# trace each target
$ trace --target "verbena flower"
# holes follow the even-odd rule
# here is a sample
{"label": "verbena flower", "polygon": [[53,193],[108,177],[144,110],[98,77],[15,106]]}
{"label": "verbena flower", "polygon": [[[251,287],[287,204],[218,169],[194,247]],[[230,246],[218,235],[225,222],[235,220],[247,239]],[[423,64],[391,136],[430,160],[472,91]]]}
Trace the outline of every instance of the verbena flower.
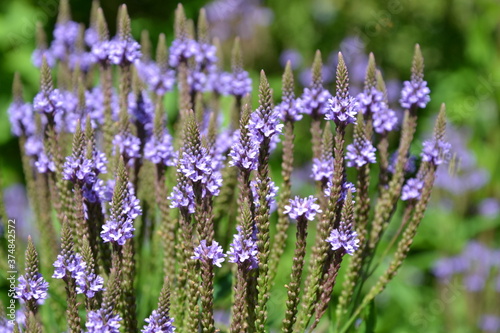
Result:
{"label": "verbena flower", "polygon": [[[101,87],[97,86],[88,91],[85,91],[85,96],[86,114],[89,114],[92,121],[93,121],[93,125],[96,124],[102,125],[104,122],[104,109],[105,111],[104,96]],[[117,122],[119,111],[119,102],[118,97],[115,90],[112,90],[111,95],[111,99],[110,103],[112,120]]]}
{"label": "verbena flower", "polygon": [[153,128],[154,110],[154,106],[149,95],[146,91],[142,91],[138,94],[131,92],[128,96],[128,111],[132,118],[131,120],[139,127],[143,130],[146,137],[151,136]]}
{"label": "verbena flower", "polygon": [[310,221],[314,220],[315,215],[323,212],[322,211],[319,205],[315,203],[318,199],[313,196],[310,196],[305,198],[301,198],[297,196],[293,199],[290,199],[290,204],[285,206],[284,214],[286,214],[291,218],[297,220],[302,219],[306,219]]}
{"label": "verbena flower", "polygon": [[234,235],[233,241],[230,245],[230,249],[227,254],[229,258],[228,261],[232,263],[243,264],[247,262],[250,269],[254,269],[258,267],[258,250],[257,245],[255,239],[251,236],[244,238],[242,228],[239,226],[237,226],[237,234]]}
{"label": "verbena flower", "polygon": [[[269,183],[269,191],[267,192],[266,199],[268,206],[271,207],[271,211],[276,209],[275,203],[276,205],[276,201],[275,199],[277,195],[279,188],[279,187],[275,185],[274,181],[270,180]],[[260,198],[258,188],[259,188],[260,180],[256,179],[258,180],[252,180],[250,183],[254,204],[256,208],[260,207]]]}
{"label": "verbena flower", "polygon": [[247,127],[249,129],[251,137],[258,143],[262,143],[265,137],[272,141],[273,137],[282,133],[282,130],[284,125],[280,123],[279,113],[274,110],[272,112],[268,113],[263,112],[262,108],[260,106],[256,111],[251,114],[251,118]]}
{"label": "verbena flower", "polygon": [[25,103],[21,101],[17,100],[12,103],[7,110],[11,126],[11,132],[16,136],[30,136],[35,133],[36,128],[32,105],[29,103]]}
{"label": "verbena flower", "polygon": [[38,154],[37,159],[34,164],[37,169],[38,172],[40,173],[55,172],[55,165],[52,159],[43,151]]}
{"label": "verbena flower", "polygon": [[175,80],[175,71],[168,69],[163,70],[155,62],[151,61],[146,63],[142,62],[137,62],[136,64],[137,72],[140,78],[146,83],[149,90],[154,92],[158,95],[163,95],[174,88]]}
{"label": "verbena flower", "polygon": [[232,159],[228,162],[231,166],[235,166],[243,170],[256,170],[258,163],[259,146],[256,141],[248,138],[242,138],[238,129],[234,135],[239,139],[236,139],[229,153],[230,158]]}
{"label": "verbena flower", "polygon": [[117,151],[123,156],[127,163],[133,163],[136,159],[141,157],[140,150],[140,143],[141,145],[140,139],[133,135],[129,133],[123,134],[116,134],[112,142],[115,148],[115,155]]}
{"label": "verbena flower", "polygon": [[229,94],[240,98],[252,92],[252,81],[249,76],[248,72],[243,70],[239,70],[231,74],[231,78],[228,83],[229,87],[228,88]]}
{"label": "verbena flower", "polygon": [[185,208],[192,215],[195,211],[195,201],[193,189],[191,185],[186,182],[181,182],[174,186],[171,194],[167,199],[171,201],[170,208]]}
{"label": "verbena flower", "polygon": [[438,140],[432,139],[433,140],[428,140],[423,143],[423,147],[421,155],[423,161],[428,162],[436,166],[438,166],[446,162],[449,158],[449,154],[451,147],[449,143],[442,140]]}
{"label": "verbena flower", "polygon": [[214,71],[214,72],[209,73],[210,86],[215,93],[222,95],[229,95],[231,90],[231,86],[232,76],[230,73],[224,72],[218,72]]}
{"label": "verbena flower", "polygon": [[173,333],[175,330],[175,326],[173,325],[174,319],[167,317],[161,315],[157,310],[153,310],[151,315],[147,318],[145,320],[147,324],[141,331],[143,333]]}
{"label": "verbena flower", "polygon": [[346,126],[349,124],[355,124],[358,110],[358,104],[355,98],[349,96],[345,98],[337,96],[335,96],[329,99],[329,106],[326,110],[325,119],[328,120],[333,120],[337,126]]}
{"label": "verbena flower", "polygon": [[217,53],[217,49],[214,45],[207,43],[198,43],[198,49],[195,55],[195,60],[200,68],[203,68],[212,67],[216,64],[218,60]]}
{"label": "verbena flower", "polygon": [[225,255],[221,246],[214,240],[211,245],[207,246],[206,240],[201,240],[199,245],[194,249],[194,255],[190,258],[200,260],[206,262],[212,261],[215,266],[221,267],[221,264],[224,260]]}
{"label": "verbena flower", "polygon": [[315,158],[313,159],[312,174],[313,179],[316,181],[328,182],[333,176],[334,170],[334,160],[333,156],[326,159],[320,158],[322,159]]}
{"label": "verbena flower", "polygon": [[187,81],[190,87],[191,92],[193,93],[210,91],[210,84],[209,75],[203,71],[197,69],[189,71],[189,72],[188,78],[187,76]]}
{"label": "verbena flower", "polygon": [[160,140],[152,136],[145,145],[144,150],[144,157],[152,162],[152,163],[167,166],[175,166],[177,162],[177,154],[174,149],[171,135],[167,133],[164,133],[162,139]]}
{"label": "verbena flower", "polygon": [[54,55],[50,49],[38,49],[38,48],[33,51],[31,58],[32,62],[35,67],[40,68],[42,64],[43,60],[43,57],[45,57],[47,63],[50,68],[53,68],[55,65],[57,60]]}
{"label": "verbena flower", "polygon": [[300,98],[301,102],[301,109],[303,114],[307,114],[312,116],[317,117],[327,114],[328,110],[328,100],[332,97],[329,91],[321,87],[322,88],[305,88],[303,93]]}
{"label": "verbena flower", "polygon": [[370,114],[374,114],[387,107],[386,103],[384,101],[384,93],[373,87],[371,89],[358,94],[356,98],[358,103],[358,111],[365,115],[368,111]]}
{"label": "verbena flower", "polygon": [[39,92],[35,97],[33,103],[33,108],[36,112],[40,113],[51,114],[61,112],[63,111],[64,101],[64,97],[58,89],[55,89],[47,93],[45,92]]}
{"label": "verbena flower", "polygon": [[478,326],[483,332],[494,333],[499,331],[500,329],[500,317],[495,315],[483,315],[480,320]]}
{"label": "verbena flower", "polygon": [[49,284],[48,284],[40,273],[35,273],[33,278],[26,278],[26,276],[22,275],[19,278],[19,283],[15,290],[15,298],[19,299],[24,303],[31,300],[35,300],[38,304],[42,304],[48,296],[47,292]]}
{"label": "verbena flower", "polygon": [[85,270],[81,270],[76,273],[76,290],[77,294],[85,294],[89,298],[93,298],[97,292],[104,290],[103,286],[104,282],[103,278],[100,276]]}
{"label": "verbena flower", "polygon": [[58,255],[56,260],[53,265],[55,268],[54,275],[53,273],[52,278],[62,279],[66,277],[76,278],[77,274],[80,272],[84,272],[86,267],[86,263],[82,259],[81,255],[77,253],[69,253],[62,255]]}
{"label": "verbena flower", "polygon": [[68,63],[70,69],[74,70],[77,66],[78,65],[80,69],[84,72],[88,72],[97,61],[97,59],[95,55],[91,52],[76,52],[70,54]]}
{"label": "verbena flower", "polygon": [[427,82],[422,80],[423,81],[411,81],[405,81],[404,86],[401,92],[401,96],[400,103],[403,108],[408,109],[414,107],[425,108],[430,99],[429,95],[431,90],[427,86]]}
{"label": "verbena flower", "polygon": [[196,55],[199,50],[198,44],[195,40],[187,38],[183,38],[181,39],[175,39],[172,43],[169,50],[169,65],[173,68],[177,68],[181,62],[187,62],[187,60]]}
{"label": "verbena flower", "polygon": [[96,60],[104,64],[105,64],[109,61],[112,42],[108,41],[100,41],[98,42],[93,44],[92,47],[91,52],[94,56]]}
{"label": "verbena flower", "polygon": [[58,41],[58,42],[62,42],[68,45],[73,45],[77,41],[79,32],[79,23],[77,22],[69,20],[63,23],[57,23],[53,32],[54,39]]}
{"label": "verbena flower", "polygon": [[327,242],[331,244],[332,250],[337,250],[343,248],[347,254],[352,255],[359,247],[359,240],[355,231],[351,230],[351,228],[346,226],[342,220],[338,229],[334,229],[326,240]]}
{"label": "verbena flower", "polygon": [[[133,225],[135,218],[142,214],[142,211],[139,199],[135,196],[135,192],[132,184],[129,182],[127,185],[127,192],[121,203],[121,211],[112,211],[111,215],[104,225],[100,234],[104,242],[112,242],[122,246],[124,245],[126,240],[133,237],[133,233],[135,229]],[[111,201],[111,207],[114,207],[115,202]]]}
{"label": "verbena flower", "polygon": [[401,200],[405,201],[415,199],[419,199],[423,188],[424,184],[422,180],[418,178],[412,178],[407,180],[404,186],[402,187]]}
{"label": "verbena flower", "polygon": [[84,35],[84,40],[87,46],[92,47],[95,43],[99,42],[99,33],[94,27],[90,27],[86,29]]}
{"label": "verbena flower", "polygon": [[112,64],[119,65],[125,65],[133,63],[138,60],[139,60],[142,54],[140,44],[130,37],[125,39],[120,38],[116,38],[110,41],[107,47],[108,56],[109,60]]}
{"label": "verbena flower", "polygon": [[354,143],[347,146],[347,151],[346,156],[347,162],[347,166],[354,167],[358,168],[368,163],[376,163],[376,158],[375,154],[376,148],[374,148],[371,142],[365,139],[355,139]]}
{"label": "verbena flower", "polygon": [[76,158],[73,156],[67,156],[63,168],[63,179],[69,180],[73,182],[88,183],[92,183],[96,180],[96,175],[93,169],[93,161],[85,158]]}
{"label": "verbena flower", "polygon": [[101,309],[97,310],[88,312],[87,317],[87,321],[85,325],[87,330],[86,333],[120,333],[120,323],[119,323],[122,319],[119,315],[107,314],[107,311]]}
{"label": "verbena flower", "polygon": [[[347,192],[350,189],[351,193],[355,193],[356,189],[354,184],[350,182],[345,181],[342,183],[342,187],[339,199],[339,201],[343,201],[346,198]],[[332,181],[328,181],[326,186],[324,190],[324,195],[328,198],[331,194]]]}
{"label": "verbena flower", "polygon": [[301,120],[303,117],[302,113],[303,111],[303,101],[299,98],[292,99],[286,98],[279,105],[275,106],[275,110],[279,115],[281,121],[287,121],[295,122]]}
{"label": "verbena flower", "polygon": [[372,116],[373,120],[373,127],[375,131],[380,134],[387,133],[394,130],[397,127],[398,119],[395,112],[386,105],[382,108],[380,108],[375,114],[374,112]]}

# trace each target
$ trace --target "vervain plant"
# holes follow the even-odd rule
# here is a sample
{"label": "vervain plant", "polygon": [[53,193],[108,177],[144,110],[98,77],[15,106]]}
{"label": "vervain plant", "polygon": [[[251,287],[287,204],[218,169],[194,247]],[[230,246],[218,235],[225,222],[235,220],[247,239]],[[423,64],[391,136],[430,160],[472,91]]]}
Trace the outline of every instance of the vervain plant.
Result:
{"label": "vervain plant", "polygon": [[[420,110],[431,100],[424,76],[424,61],[418,44],[415,48],[410,80],[405,82],[400,101],[402,114],[389,108],[384,81],[371,53],[363,92],[353,97],[349,89],[349,75],[342,53],[338,55],[335,91],[330,92],[322,85],[322,55],[317,51],[312,68],[312,84],[297,97],[291,63],[284,69],[282,100],[275,106],[273,92],[263,70],[260,75],[257,108],[251,105],[252,80],[242,66],[244,57],[238,39],[233,46],[231,72],[224,72],[216,42],[211,43],[205,12],[201,11],[196,25],[186,17],[180,4],[175,13],[175,39],[168,48],[163,34],[159,36],[155,61],[152,57],[148,33],[143,33],[140,44],[133,39],[126,6],[119,7],[117,36],[110,38],[103,12],[95,1],[88,29],[72,20],[67,0],[62,0],[53,40],[48,48],[41,28],[33,60],[41,74],[40,91],[31,103],[24,102],[20,76],[14,78],[13,100],[9,113],[13,132],[19,139],[27,187],[40,239],[36,245],[28,239],[24,272],[15,291],[27,318],[22,324],[6,324],[19,331],[122,332],[269,332],[268,310],[272,288],[284,288],[273,283],[287,242],[294,248],[293,264],[286,287],[282,333],[322,331],[321,321],[330,306],[330,328],[336,332],[353,331],[357,319],[369,317],[373,299],[384,290],[405,260],[429,201],[437,167],[446,161],[450,146],[445,141],[445,107],[439,111],[433,138],[423,144],[417,173],[412,173],[407,166]],[[311,117],[312,177],[316,184],[316,194],[305,197],[292,195],[296,123]],[[214,310],[219,308],[217,292],[220,279],[232,276],[233,293],[230,322],[226,327],[214,320]],[[270,157],[282,148],[281,180],[272,180]],[[165,95],[177,95],[178,105],[174,118],[166,119]],[[398,229],[381,255],[380,246],[391,221]],[[340,271],[345,276],[337,299],[333,293]],[[235,101],[229,111],[221,107],[221,98]],[[308,244],[307,233],[314,233],[312,244]]]}

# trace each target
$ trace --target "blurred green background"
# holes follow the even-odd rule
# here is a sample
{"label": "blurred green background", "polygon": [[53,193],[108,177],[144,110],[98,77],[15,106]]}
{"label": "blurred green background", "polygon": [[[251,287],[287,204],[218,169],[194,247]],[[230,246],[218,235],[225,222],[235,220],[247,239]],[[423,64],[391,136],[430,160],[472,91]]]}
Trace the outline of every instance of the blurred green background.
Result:
{"label": "blurred green background", "polygon": [[[336,52],[341,49],[346,57],[354,86],[361,84],[368,52],[373,52],[386,80],[395,92],[394,107],[398,109],[397,92],[403,80],[409,79],[412,54],[415,43],[420,43],[425,59],[425,77],[431,89],[431,103],[421,112],[417,138],[421,141],[432,129],[432,120],[442,102],[446,103],[449,122],[456,142],[469,158],[468,163],[457,151],[457,162],[449,176],[447,168],[441,169],[442,176],[409,257],[395,280],[377,300],[377,332],[473,332],[479,319],[469,316],[471,304],[487,303],[483,296],[466,292],[461,285],[439,286],[431,271],[433,263],[440,257],[459,253],[470,239],[477,239],[494,248],[499,246],[500,150],[500,124],[499,117],[500,95],[500,2],[496,0],[443,0],[435,1],[401,0],[380,1],[342,0],[269,0],[264,2],[247,1],[245,14],[229,23],[215,22],[215,32],[222,39],[228,67],[229,51],[235,35],[242,34],[245,66],[256,79],[260,69],[265,69],[278,96],[283,65],[279,58],[285,51],[296,60],[296,76],[299,82],[307,82],[307,70],[317,49],[322,51],[325,68],[325,86],[332,88]],[[13,72],[20,72],[26,87],[25,97],[31,100],[38,88],[38,72],[29,59],[35,46],[34,38],[36,21],[41,21],[50,37],[57,17],[58,0],[1,0],[0,5],[0,158],[2,176],[5,187],[23,181],[17,141],[10,133],[10,127],[6,111],[10,102]],[[173,39],[173,12],[178,2],[161,0],[127,1],[108,0],[101,4],[113,35],[118,6],[123,2],[127,4],[132,21],[133,34],[138,39],[143,28],[149,30],[154,45],[159,32],[165,33],[169,42]],[[216,16],[238,1],[229,0],[214,2],[191,0],[183,3],[188,17],[196,18],[201,7],[208,5]],[[88,23],[91,1],[70,1],[74,21]],[[310,152],[299,152],[298,161],[304,163],[310,156]],[[413,153],[418,153],[420,148],[415,144]],[[254,79],[254,91],[258,85]],[[473,177],[480,172],[482,177]]]}

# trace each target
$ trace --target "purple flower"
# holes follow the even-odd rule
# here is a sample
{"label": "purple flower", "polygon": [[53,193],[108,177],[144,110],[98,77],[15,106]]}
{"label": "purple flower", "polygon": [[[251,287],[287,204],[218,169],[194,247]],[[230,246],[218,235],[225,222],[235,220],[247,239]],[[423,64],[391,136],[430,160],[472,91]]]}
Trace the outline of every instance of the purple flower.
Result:
{"label": "purple flower", "polygon": [[[115,38],[109,42],[108,49],[108,54],[109,60],[111,64],[120,65],[125,65],[133,63],[141,58],[141,50],[140,44],[135,41],[134,39],[130,38],[125,39]],[[100,60],[99,56],[96,57]]]}
{"label": "purple flower", "polygon": [[140,331],[143,333],[173,333],[175,330],[175,326],[173,325],[174,319],[167,316],[164,316],[156,310],[153,310],[151,315],[147,318],[145,320],[148,324],[144,326],[144,328]]}
{"label": "purple flower", "polygon": [[423,147],[421,155],[423,161],[428,162],[436,166],[438,166],[444,163],[449,159],[449,155],[451,147],[449,143],[442,140],[438,140],[432,139],[433,140],[428,140],[423,143]]}
{"label": "purple flower", "polygon": [[120,207],[116,210],[112,209],[110,218],[105,223],[100,234],[104,242],[111,242],[116,243],[119,245],[124,245],[126,240],[133,237],[133,233],[135,229],[133,225],[135,218],[142,214],[142,211],[139,200],[135,195],[133,185],[129,182],[127,185],[127,192],[123,197],[119,203],[114,203],[112,199],[110,206],[113,208],[116,204]]}
{"label": "purple flower", "polygon": [[247,71],[240,70],[232,74],[231,80],[229,82],[229,93],[237,97],[242,97],[252,92],[252,81],[249,76]]}
{"label": "purple flower", "polygon": [[71,53],[69,56],[69,68],[71,69],[75,69],[77,65],[78,65],[80,69],[84,72],[88,72],[96,62],[98,60],[95,55],[91,52],[74,52],[76,53]]}
{"label": "purple flower", "polygon": [[227,254],[229,257],[228,261],[232,263],[242,264],[248,261],[250,269],[254,269],[258,267],[258,250],[257,245],[255,241],[251,235],[244,239],[243,231],[241,227],[237,225],[237,234],[234,235],[234,240],[230,245],[230,249]]}
{"label": "purple flower", "polygon": [[[342,183],[342,187],[339,199],[339,201],[343,201],[347,195],[347,191],[350,189],[351,193],[355,193],[356,189],[354,184],[350,182],[345,181]],[[331,181],[328,181],[326,186],[324,190],[324,195],[328,198],[331,194],[331,189],[332,185]]]}
{"label": "purple flower", "polygon": [[168,133],[164,133],[161,140],[156,139],[155,137],[151,137],[145,145],[144,150],[144,157],[150,161],[155,164],[160,164],[166,166],[175,166],[177,162],[177,155],[174,149],[172,141],[172,137]]}
{"label": "purple flower", "polygon": [[258,161],[259,146],[257,142],[256,142],[250,138],[242,138],[239,130],[234,133],[238,138],[233,145],[228,155],[232,158],[229,162],[230,166],[235,166],[243,170],[247,170],[248,171],[257,169]]}
{"label": "purple flower", "polygon": [[376,158],[375,154],[376,148],[374,148],[371,142],[365,139],[355,139],[354,143],[347,146],[347,154],[346,152],[347,166],[350,167],[354,167],[358,168],[368,163],[376,163]]}
{"label": "purple flower", "polygon": [[191,70],[187,78],[187,81],[190,87],[192,93],[201,92],[206,92],[210,90],[210,84],[209,77],[205,72],[198,70]]}
{"label": "purple flower", "polygon": [[29,103],[25,103],[16,99],[9,107],[8,110],[9,118],[11,125],[11,131],[14,135],[18,137],[22,135],[26,136],[30,136],[34,133],[36,129],[33,111],[32,105]]}
{"label": "purple flower", "polygon": [[256,111],[252,113],[249,123],[246,127],[249,129],[250,135],[252,139],[259,143],[263,142],[265,137],[271,141],[276,134],[281,134],[282,132],[283,124],[280,124],[279,114],[274,109],[269,113],[264,112],[263,108],[259,107]]}
{"label": "purple flower", "polygon": [[217,49],[214,45],[206,43],[198,43],[198,49],[195,55],[195,59],[198,65],[198,67],[203,69],[209,67],[210,67],[216,64],[218,60],[217,53]]}
{"label": "purple flower", "polygon": [[313,179],[316,181],[328,182],[333,177],[334,169],[334,160],[332,156],[325,159],[323,158],[320,159],[316,158],[313,159],[312,174]]}
{"label": "purple flower", "polygon": [[38,158],[36,162],[35,161],[35,166],[37,169],[39,173],[55,172],[55,165],[52,159],[48,157],[45,153],[46,152],[41,152],[38,156]]}
{"label": "purple flower", "polygon": [[85,30],[84,39],[88,47],[92,47],[94,45],[99,42],[99,34],[97,30],[94,27],[90,27]]}
{"label": "purple flower", "polygon": [[203,147],[201,147],[199,152],[197,153],[189,149],[184,152],[181,157],[180,162],[179,171],[181,172],[189,179],[194,183],[198,182],[205,183],[207,182],[209,176],[212,172],[211,164],[211,160],[207,150]]}
{"label": "purple flower", "polygon": [[388,107],[384,101],[384,94],[376,88],[372,88],[368,91],[357,94],[358,111],[364,114],[368,113],[373,114],[377,113],[381,110]]}
{"label": "purple flower", "polygon": [[328,110],[328,100],[332,97],[329,91],[322,88],[305,88],[303,93],[300,99],[301,101],[302,113],[310,115],[313,117],[318,117],[327,114]]}
{"label": "purple flower", "polygon": [[221,95],[229,95],[231,90],[232,75],[231,73],[223,72],[220,73],[215,71],[211,73],[209,73],[209,75],[210,85],[213,91]]}
{"label": "purple flower", "polygon": [[483,315],[480,320],[479,327],[482,331],[489,333],[495,333],[500,331],[500,318],[499,316],[491,315]]}
{"label": "purple flower", "polygon": [[417,178],[410,178],[412,179],[408,179],[402,189],[401,199],[404,201],[415,199],[419,199],[424,185],[423,181]]}
{"label": "purple flower", "polygon": [[35,273],[33,277],[27,279],[23,274],[19,278],[19,284],[15,289],[16,293],[15,298],[20,300],[24,303],[31,300],[35,300],[39,304],[43,304],[44,300],[48,297],[47,293],[48,289],[48,282],[46,282],[40,273]]}
{"label": "purple flower", "polygon": [[355,98],[349,96],[345,98],[334,96],[329,101],[329,106],[327,109],[325,117],[326,120],[333,120],[337,126],[346,126],[349,124],[356,124],[356,117],[358,110],[358,104]]}
{"label": "purple flower", "polygon": [[112,46],[112,42],[110,41],[100,41],[92,45],[91,53],[93,54],[97,61],[99,61],[102,63],[107,63],[110,57],[111,48]]}
{"label": "purple flower", "polygon": [[303,105],[301,98],[293,99],[287,97],[279,104],[275,108],[275,112],[279,114],[281,121],[287,121],[295,122],[300,120],[303,118],[302,111],[303,110],[302,103]]}
{"label": "purple flower", "polygon": [[395,129],[398,122],[398,119],[395,112],[388,108],[387,104],[385,107],[380,109],[372,115],[373,121],[373,125],[375,132],[381,134],[389,132]]}
{"label": "purple flower", "polygon": [[[269,188],[268,186],[269,191],[266,196],[266,200],[269,207],[271,207],[271,210],[273,210],[277,207],[274,207],[276,202],[275,198],[276,198],[279,189],[272,180],[269,180]],[[256,208],[260,207],[260,198],[258,188],[259,188],[260,180],[251,180],[250,185],[253,197],[254,204]]]}
{"label": "purple flower", "polygon": [[169,50],[169,65],[173,68],[177,68],[181,62],[187,62],[188,59],[195,56],[198,53],[199,49],[198,43],[192,39],[184,38],[182,39],[175,39],[172,43]]}
{"label": "purple flower", "polygon": [[34,97],[33,107],[36,112],[41,113],[49,114],[61,112],[64,110],[64,97],[62,93],[57,89],[55,89],[49,92],[40,92]]}
{"label": "purple flower", "polygon": [[93,273],[83,270],[81,270],[76,273],[76,285],[77,283],[76,290],[77,294],[85,294],[89,298],[93,298],[95,295],[95,293],[104,290],[103,286],[104,282],[103,278]]}
{"label": "purple flower", "polygon": [[85,325],[87,329],[87,333],[120,333],[120,324],[119,322],[123,319],[118,315],[114,315],[110,314],[104,309],[97,310],[88,312],[87,317],[87,321]]}
{"label": "purple flower", "polygon": [[167,198],[171,201],[170,208],[174,208],[185,209],[192,215],[195,211],[195,201],[193,189],[191,185],[186,182],[181,182],[173,187],[171,195]]}
{"label": "purple flower", "polygon": [[207,262],[211,260],[213,265],[221,267],[221,264],[224,260],[225,255],[221,246],[215,241],[212,242],[212,245],[208,246],[207,247],[206,240],[201,240],[199,245],[194,250],[194,254],[190,259],[195,259]]}
{"label": "purple flower", "polygon": [[116,134],[112,142],[115,147],[115,155],[118,148],[119,154],[123,155],[125,160],[129,163],[133,163],[135,159],[141,157],[140,152],[140,143],[141,145],[140,139],[136,137],[129,133],[123,134]]}
{"label": "purple flower", "polygon": [[44,146],[41,138],[36,135],[33,135],[27,138],[24,148],[25,148],[25,152],[27,156],[37,156],[42,153],[44,152]]}
{"label": "purple flower", "polygon": [[67,21],[63,23],[57,23],[54,30],[53,34],[54,38],[54,42],[62,43],[69,47],[73,47],[76,42],[78,38],[80,26],[79,23],[72,21]]}
{"label": "purple flower", "polygon": [[91,160],[84,158],[76,158],[73,156],[67,156],[63,168],[63,179],[72,181],[73,182],[88,183],[92,183],[96,180],[96,175],[93,170],[93,164]]}
{"label": "purple flower", "polygon": [[75,253],[77,254],[72,254],[58,255],[56,260],[53,265],[55,268],[54,275],[53,273],[52,278],[62,279],[66,277],[70,277],[75,278],[79,272],[85,271],[86,263],[82,259],[81,254]]}
{"label": "purple flower", "polygon": [[[90,115],[91,120],[96,124],[102,125],[104,122],[104,111],[105,107],[104,100],[104,96],[101,87],[95,87],[89,91],[85,91],[85,97],[86,113]],[[112,121],[118,121],[119,105],[118,97],[115,91],[112,91],[111,96],[111,105]]]}
{"label": "purple flower", "polygon": [[292,49],[287,49],[282,52],[280,56],[280,63],[282,67],[285,67],[287,62],[290,61],[292,69],[296,69],[300,67],[302,63],[302,57],[300,53],[296,50]]}
{"label": "purple flower", "polygon": [[352,255],[359,247],[359,240],[357,236],[357,233],[350,228],[345,225],[344,221],[341,221],[338,229],[334,229],[326,240],[327,242],[331,244],[333,251],[343,248],[346,253]]}
{"label": "purple flower", "polygon": [[478,209],[480,215],[487,217],[495,218],[500,215],[500,203],[498,199],[490,197],[490,198],[483,199],[480,203]]}
{"label": "purple flower", "polygon": [[43,58],[44,56],[46,60],[49,67],[53,68],[54,67],[56,63],[56,59],[50,49],[35,49],[33,52],[31,57],[33,65],[38,68],[40,68],[42,64]]}
{"label": "purple flower", "polygon": [[139,61],[135,64],[139,76],[147,85],[149,90],[154,92],[158,95],[163,95],[167,92],[172,90],[174,86],[175,82],[175,71],[168,69],[163,70],[154,62],[150,62],[146,63]]}
{"label": "purple flower", "polygon": [[119,221],[112,219],[108,219],[104,225],[101,232],[101,236],[104,243],[108,242],[112,242],[122,246],[125,244],[126,240],[132,238],[134,230],[133,223],[129,219],[125,219],[125,221]]}
{"label": "purple flower", "polygon": [[151,99],[146,91],[142,91],[138,94],[133,93],[135,92],[131,92],[128,97],[128,111],[132,116],[132,120],[140,125],[145,132],[146,136],[149,137],[151,134],[153,129],[154,107],[153,103]]}
{"label": "purple flower", "polygon": [[405,81],[404,86],[401,92],[400,104],[403,108],[408,109],[414,107],[425,108],[430,99],[429,95],[431,90],[427,87],[427,82],[422,80],[423,81],[415,81]]}
{"label": "purple flower", "polygon": [[290,199],[290,204],[285,206],[284,214],[288,214],[290,218],[297,220],[306,219],[310,221],[314,220],[316,214],[323,213],[319,205],[315,203],[318,200],[312,195],[306,198],[301,198],[297,196],[293,199]]}

